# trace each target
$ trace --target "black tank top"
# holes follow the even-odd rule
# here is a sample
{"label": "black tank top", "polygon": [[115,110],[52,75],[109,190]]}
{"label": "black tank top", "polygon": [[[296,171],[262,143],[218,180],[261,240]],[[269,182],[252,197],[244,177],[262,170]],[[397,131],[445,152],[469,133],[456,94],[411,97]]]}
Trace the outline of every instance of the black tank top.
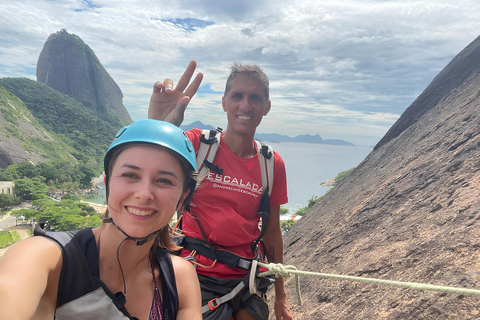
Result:
{"label": "black tank top", "polygon": [[[80,319],[123,319],[136,319],[129,315],[124,306],[125,298],[122,293],[113,294],[99,278],[99,271],[97,250],[94,236],[90,227],[82,230],[62,232],[45,232],[40,229],[36,229],[34,234],[46,237],[56,242],[62,250],[63,262],[60,278],[57,299],[57,306],[55,316],[55,320]],[[164,248],[158,247],[155,254],[159,265],[162,288],[163,320],[172,320],[176,319],[179,304],[174,271],[170,253]]]}

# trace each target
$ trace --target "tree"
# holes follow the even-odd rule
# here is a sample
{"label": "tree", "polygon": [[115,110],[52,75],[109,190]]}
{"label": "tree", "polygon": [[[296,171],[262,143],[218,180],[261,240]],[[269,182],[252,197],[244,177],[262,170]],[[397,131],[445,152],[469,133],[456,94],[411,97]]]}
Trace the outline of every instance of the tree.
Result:
{"label": "tree", "polygon": [[20,199],[17,197],[13,195],[9,194],[0,194],[0,210],[4,210],[10,207],[20,204]]}
{"label": "tree", "polygon": [[304,215],[310,210],[310,208],[314,206],[317,202],[319,198],[317,196],[313,196],[308,200],[307,205],[308,206],[300,208],[295,214],[303,216]]}
{"label": "tree", "polygon": [[29,162],[23,162],[16,165],[16,171],[17,173],[19,178],[33,178],[38,176],[37,167],[31,163]]}
{"label": "tree", "polygon": [[86,189],[91,188],[92,184],[91,182],[93,178],[97,176],[97,174],[94,169],[89,166],[85,165],[82,165],[81,164],[80,169],[84,176],[80,179],[80,185],[81,187]]}
{"label": "tree", "polygon": [[85,228],[86,226],[87,220],[85,217],[74,214],[70,214],[72,215],[67,215],[61,218],[57,225],[55,226],[55,230],[58,231],[76,230]]}
{"label": "tree", "polygon": [[31,219],[36,217],[39,211],[35,210],[27,209],[19,209],[11,212],[11,214],[17,217],[23,216],[27,220],[31,220]]}
{"label": "tree", "polygon": [[62,213],[55,210],[45,212],[41,211],[40,210],[36,216],[36,221],[39,222],[48,222],[48,225],[47,230],[50,229],[56,229],[56,227],[60,222],[63,217]]}
{"label": "tree", "polygon": [[21,199],[32,199],[32,198],[34,191],[34,184],[32,180],[30,179],[19,179],[14,181],[14,193],[18,195]]}
{"label": "tree", "polygon": [[35,178],[31,179],[27,178],[22,179],[14,180],[14,193],[22,199],[28,200],[41,198],[45,194],[47,187],[45,183],[41,182],[39,178]]}
{"label": "tree", "polygon": [[11,165],[4,169],[0,169],[0,181],[11,181],[18,178],[16,171],[16,168]]}
{"label": "tree", "polygon": [[295,223],[295,221],[291,219],[287,219],[289,220],[281,220],[280,223],[281,228],[283,232],[288,232],[292,227]]}

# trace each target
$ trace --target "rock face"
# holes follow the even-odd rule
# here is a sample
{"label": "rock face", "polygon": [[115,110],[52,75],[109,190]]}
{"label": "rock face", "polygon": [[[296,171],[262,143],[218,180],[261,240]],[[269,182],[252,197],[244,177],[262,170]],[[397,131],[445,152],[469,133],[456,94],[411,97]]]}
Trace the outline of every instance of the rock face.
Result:
{"label": "rock face", "polygon": [[[300,270],[411,282],[427,283],[448,286],[480,289],[480,65],[480,38],[477,38],[454,58],[398,120],[364,161],[315,205],[285,236],[285,263],[294,265]],[[287,293],[296,319],[480,319],[479,298],[333,280],[303,276],[300,281],[304,306],[296,306],[293,280],[287,280]]]}
{"label": "rock face", "polygon": [[131,123],[132,119],[123,105],[123,94],[118,86],[105,69],[100,62],[93,51],[76,35],[67,33],[66,29],[62,29],[61,31],[51,34],[45,43],[38,60],[36,73],[37,77],[37,81],[42,82],[59,91],[68,95],[92,110],[102,119],[114,124],[120,123],[125,124]]}

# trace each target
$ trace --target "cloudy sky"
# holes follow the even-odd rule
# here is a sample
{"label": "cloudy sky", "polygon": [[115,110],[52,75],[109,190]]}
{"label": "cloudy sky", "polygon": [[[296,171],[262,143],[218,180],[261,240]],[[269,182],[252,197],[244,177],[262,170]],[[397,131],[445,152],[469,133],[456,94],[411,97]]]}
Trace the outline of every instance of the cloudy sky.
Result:
{"label": "cloudy sky", "polygon": [[169,77],[177,81],[192,58],[198,62],[198,70],[205,74],[202,86],[189,106],[184,124],[197,120],[216,126],[226,127],[226,118],[221,108],[221,99],[229,69],[233,62],[259,64],[270,78],[272,109],[257,131],[267,133],[277,132],[293,136],[301,134],[319,134],[325,139],[343,139],[359,145],[374,145],[405,110],[454,56],[480,35],[480,5],[474,0],[398,0],[255,0],[213,0],[209,1],[191,0],[123,0],[9,0],[0,3],[0,77],[27,77],[35,80],[36,64],[44,43],[51,33],[64,29],[79,36],[91,47],[124,94],[124,104],[134,120],[146,118],[152,83]]}

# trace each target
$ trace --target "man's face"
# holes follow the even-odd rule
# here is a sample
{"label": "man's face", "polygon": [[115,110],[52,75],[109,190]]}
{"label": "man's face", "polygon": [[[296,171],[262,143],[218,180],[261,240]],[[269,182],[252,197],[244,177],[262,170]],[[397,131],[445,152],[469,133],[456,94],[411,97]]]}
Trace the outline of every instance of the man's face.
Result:
{"label": "man's face", "polygon": [[261,121],[263,116],[267,114],[270,110],[271,105],[270,101],[267,101],[263,84],[260,80],[252,76],[240,74],[232,80],[230,89],[222,99],[222,105],[225,112],[227,111],[228,129],[234,131],[238,134],[253,134]]}

